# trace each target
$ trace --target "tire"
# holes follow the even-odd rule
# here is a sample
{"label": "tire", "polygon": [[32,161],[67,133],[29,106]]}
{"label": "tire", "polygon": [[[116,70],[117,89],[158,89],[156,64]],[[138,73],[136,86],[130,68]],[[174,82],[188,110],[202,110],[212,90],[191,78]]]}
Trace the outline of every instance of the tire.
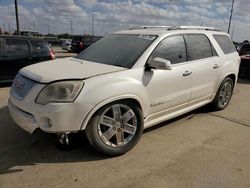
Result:
{"label": "tire", "polygon": [[97,111],[90,120],[86,128],[85,132],[88,139],[90,143],[96,150],[105,155],[112,156],[118,156],[123,154],[127,152],[133,148],[141,138],[143,130],[143,120],[141,110],[138,106],[130,102],[124,101],[119,101],[106,105]]}
{"label": "tire", "polygon": [[213,108],[216,110],[222,110],[226,108],[229,103],[232,96],[234,87],[234,83],[232,79],[228,77],[224,79],[220,86],[214,99],[212,103],[211,103]]}

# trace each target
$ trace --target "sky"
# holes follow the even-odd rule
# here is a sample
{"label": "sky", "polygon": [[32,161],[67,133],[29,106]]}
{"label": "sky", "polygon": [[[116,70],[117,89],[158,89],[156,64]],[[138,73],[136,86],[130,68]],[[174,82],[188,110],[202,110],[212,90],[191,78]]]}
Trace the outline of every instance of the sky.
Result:
{"label": "sky", "polygon": [[[134,26],[143,25],[189,25],[214,27],[223,31],[227,32],[232,2],[231,0],[155,0],[18,0],[19,10],[20,30],[35,30],[43,34],[51,33],[56,34],[62,33],[79,34],[92,34],[92,20],[94,16],[94,35],[106,35],[120,30],[124,30]],[[245,40],[250,40],[250,5],[249,0],[235,0],[234,9],[230,34],[234,41],[241,42]],[[16,29],[15,11],[14,0],[0,0],[0,27],[8,31],[12,31]]]}

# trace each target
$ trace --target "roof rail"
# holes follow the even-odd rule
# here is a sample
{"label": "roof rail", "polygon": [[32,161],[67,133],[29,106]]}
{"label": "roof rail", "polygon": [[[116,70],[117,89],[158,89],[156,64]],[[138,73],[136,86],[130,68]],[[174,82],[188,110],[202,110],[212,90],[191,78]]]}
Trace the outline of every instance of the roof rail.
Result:
{"label": "roof rail", "polygon": [[221,31],[214,28],[215,27],[211,27],[197,26],[174,26],[168,29],[169,30],[183,30],[181,29],[185,30],[186,28],[186,30],[191,29],[204,30],[219,31]]}
{"label": "roof rail", "polygon": [[186,30],[190,29],[203,30],[220,31],[221,30],[216,29],[213,27],[196,26],[136,26],[128,29],[130,30],[145,29],[156,28],[160,28],[170,30]]}
{"label": "roof rail", "polygon": [[172,26],[135,26],[131,28],[128,29],[130,30],[143,29],[156,28],[163,28],[168,29],[174,27]]}

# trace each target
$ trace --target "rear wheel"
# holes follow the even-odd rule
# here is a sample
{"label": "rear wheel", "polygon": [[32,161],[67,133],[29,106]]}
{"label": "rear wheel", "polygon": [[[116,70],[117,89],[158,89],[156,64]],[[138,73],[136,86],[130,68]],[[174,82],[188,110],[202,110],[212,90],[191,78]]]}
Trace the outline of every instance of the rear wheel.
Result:
{"label": "rear wheel", "polygon": [[103,107],[96,112],[91,119],[85,131],[88,139],[91,144],[95,149],[104,154],[114,156],[120,155],[125,153],[134,147],[139,140],[142,134],[143,130],[143,121],[140,108],[134,104],[130,102],[124,101],[117,101],[117,102],[109,104]]}
{"label": "rear wheel", "polygon": [[226,108],[229,103],[232,96],[234,85],[234,83],[232,79],[228,77],[226,78],[225,78],[220,86],[214,99],[212,103],[213,107],[217,110],[221,110],[225,108]]}

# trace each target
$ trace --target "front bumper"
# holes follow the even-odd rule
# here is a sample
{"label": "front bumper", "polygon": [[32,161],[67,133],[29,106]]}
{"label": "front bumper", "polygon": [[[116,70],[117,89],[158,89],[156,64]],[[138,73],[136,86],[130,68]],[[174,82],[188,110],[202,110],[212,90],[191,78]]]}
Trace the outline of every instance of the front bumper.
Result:
{"label": "front bumper", "polygon": [[78,100],[72,103],[50,103],[46,105],[40,105],[34,102],[38,94],[45,85],[40,84],[36,84],[27,94],[22,100],[18,99],[11,93],[10,95],[8,107],[12,118],[21,128],[31,133],[36,129],[39,128],[43,131],[51,133],[76,132],[80,130],[83,121],[89,112],[93,107],[93,106]]}

